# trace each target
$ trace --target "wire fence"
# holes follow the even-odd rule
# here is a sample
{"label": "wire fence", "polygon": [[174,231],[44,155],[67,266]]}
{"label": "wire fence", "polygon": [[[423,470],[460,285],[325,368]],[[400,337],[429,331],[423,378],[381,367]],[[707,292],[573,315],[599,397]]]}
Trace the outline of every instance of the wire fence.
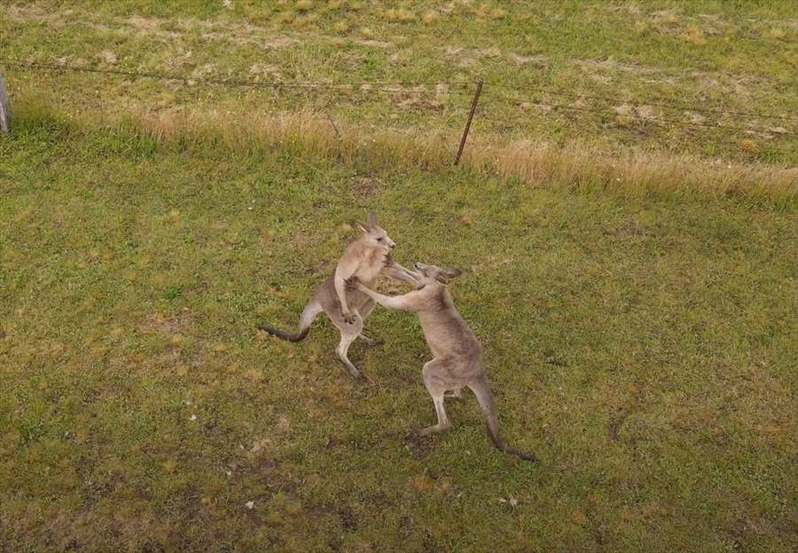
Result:
{"label": "wire fence", "polygon": [[396,81],[362,80],[342,82],[262,80],[229,79],[182,75],[154,72],[142,72],[129,70],[47,63],[0,60],[0,65],[16,68],[25,71],[53,73],[62,73],[67,72],[100,74],[125,77],[133,79],[144,79],[179,82],[192,85],[205,85],[244,88],[321,90],[358,90],[394,92],[401,92],[408,88],[445,84],[450,87],[450,91],[460,91],[467,94],[471,82],[411,81]]}
{"label": "wire fence", "polygon": [[[658,96],[652,96],[638,100],[621,95],[614,97],[603,95],[535,89],[532,96],[523,96],[524,92],[531,93],[531,89],[498,82],[486,81],[482,96],[484,100],[520,106],[536,106],[543,112],[601,115],[627,119],[619,126],[644,125],[684,128],[701,128],[748,132],[770,132],[784,136],[796,134],[791,128],[798,123],[798,116],[730,109],[720,106],[697,106]],[[87,73],[136,80],[144,79],[168,82],[178,82],[191,86],[205,86],[314,92],[407,94],[406,93],[454,94],[469,96],[474,92],[475,81],[416,80],[412,81],[361,80],[345,81],[255,80],[184,75],[143,71],[4,59],[0,59],[0,66],[27,72],[55,74],[68,73]],[[643,108],[658,108],[672,113],[640,113]],[[688,118],[676,118],[675,113]]]}
{"label": "wire fence", "polygon": [[[647,101],[634,102],[630,101],[624,102],[628,108],[628,113],[624,113],[617,104],[618,100],[615,100],[616,107],[607,106],[603,109],[578,105],[573,103],[567,104],[548,101],[538,98],[523,98],[507,95],[498,95],[503,99],[521,105],[526,104],[557,112],[599,114],[608,114],[620,117],[627,116],[629,120],[637,123],[671,127],[700,128],[734,130],[744,132],[752,130],[751,126],[742,126],[719,121],[712,123],[702,120],[691,120],[687,121],[666,116],[662,114],[642,114],[637,112],[635,108],[655,106],[681,111],[691,114],[704,114],[715,115],[722,112],[689,108],[683,108],[676,105],[657,104]],[[792,134],[787,128],[779,128],[779,134]],[[778,121],[788,124],[794,120],[783,118]],[[573,97],[573,101],[580,101],[591,97]],[[753,118],[762,118],[752,112],[746,116]],[[740,112],[727,112],[731,115],[741,116]]]}
{"label": "wire fence", "polygon": [[[721,107],[705,106],[701,107],[674,101],[663,97],[650,96],[643,101],[628,100],[631,104],[653,106],[676,110],[681,110],[704,115],[718,114],[752,118],[767,119],[788,122],[798,122],[798,116],[790,116],[754,111],[739,111]],[[591,94],[556,92],[556,96],[578,100],[587,100],[617,104],[622,98]],[[519,88],[500,83],[492,83],[491,87],[496,88],[517,91]]]}

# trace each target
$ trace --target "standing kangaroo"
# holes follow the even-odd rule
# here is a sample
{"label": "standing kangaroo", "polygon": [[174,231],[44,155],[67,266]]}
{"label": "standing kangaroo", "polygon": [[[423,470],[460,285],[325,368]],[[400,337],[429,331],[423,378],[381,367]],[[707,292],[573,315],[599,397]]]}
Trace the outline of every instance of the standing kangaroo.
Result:
{"label": "standing kangaroo", "polygon": [[259,324],[258,328],[280,338],[293,342],[299,342],[307,336],[312,323],[323,310],[340,332],[340,341],[336,350],[337,356],[355,378],[361,377],[362,372],[348,359],[348,350],[353,341],[359,336],[371,345],[378,342],[362,334],[364,320],[368,317],[375,305],[374,301],[365,294],[345,285],[348,278],[355,277],[366,287],[372,286],[379,276],[383,274],[391,278],[416,284],[414,274],[392,260],[390,253],[396,244],[378,224],[375,213],[371,211],[366,225],[358,224],[363,234],[348,246],[338,263],[335,271],[315,292],[310,301],[305,307],[300,317],[298,333],[294,334],[282,331],[264,323]]}
{"label": "standing kangaroo", "polygon": [[507,445],[499,433],[496,408],[486,375],[480,360],[482,347],[476,337],[455,307],[447,286],[448,282],[462,273],[458,270],[441,268],[416,262],[413,275],[417,282],[417,289],[401,296],[388,296],[380,294],[352,279],[348,283],[387,308],[418,313],[426,340],[434,358],[423,366],[423,381],[433,400],[438,420],[437,424],[421,430],[422,435],[447,430],[451,425],[444,408],[444,396],[446,391],[453,391],[458,398],[462,388],[467,387],[473,391],[487,420],[488,432],[495,446],[500,450],[517,456],[528,461],[536,461],[534,455],[522,452]]}

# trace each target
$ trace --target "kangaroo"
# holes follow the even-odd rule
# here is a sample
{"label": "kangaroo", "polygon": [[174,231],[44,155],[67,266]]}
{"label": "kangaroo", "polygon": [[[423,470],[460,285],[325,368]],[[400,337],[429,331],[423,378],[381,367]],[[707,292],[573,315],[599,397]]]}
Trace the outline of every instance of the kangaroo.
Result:
{"label": "kangaroo", "polygon": [[277,329],[265,323],[258,324],[258,328],[274,336],[293,342],[298,342],[305,339],[315,318],[323,311],[340,331],[340,341],[336,351],[338,357],[354,378],[362,377],[362,372],[348,359],[348,349],[357,336],[373,346],[379,342],[362,334],[364,320],[369,316],[376,303],[365,294],[351,287],[346,287],[346,280],[354,276],[365,287],[372,286],[379,276],[383,274],[394,279],[416,284],[415,274],[393,261],[390,255],[396,244],[378,224],[376,214],[371,211],[366,225],[357,223],[363,234],[348,246],[338,263],[334,274],[318,287],[300,317],[298,332],[294,334]]}
{"label": "kangaroo", "polygon": [[456,309],[447,286],[450,280],[460,275],[462,271],[417,263],[413,275],[417,282],[417,289],[401,296],[386,296],[374,291],[352,278],[348,283],[386,308],[414,312],[418,314],[428,345],[434,358],[423,366],[423,381],[433,400],[437,416],[437,423],[420,431],[422,436],[445,430],[451,426],[444,407],[445,392],[452,391],[458,398],[462,388],[467,387],[473,391],[487,420],[488,433],[497,449],[533,463],[537,460],[534,455],[517,450],[507,445],[499,433],[496,408],[486,375],[480,360],[482,348],[477,338]]}

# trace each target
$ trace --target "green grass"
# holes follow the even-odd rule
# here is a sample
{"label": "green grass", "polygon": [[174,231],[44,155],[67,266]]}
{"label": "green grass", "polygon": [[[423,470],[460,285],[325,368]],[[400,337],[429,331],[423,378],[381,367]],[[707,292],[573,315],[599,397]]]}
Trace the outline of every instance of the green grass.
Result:
{"label": "green grass", "polygon": [[[790,1],[479,2],[242,1],[36,1],[0,5],[0,69],[7,79],[16,116],[12,135],[0,137],[0,551],[10,551],[590,551],[788,552],[798,550],[798,264],[798,209],[785,167],[798,166],[796,9]],[[447,403],[454,429],[423,440],[412,432],[433,422],[434,411],[419,374],[429,354],[415,317],[377,309],[367,328],[387,342],[381,349],[353,345],[352,358],[379,384],[369,388],[354,382],[334,358],[335,330],[321,319],[300,346],[273,340],[254,331],[260,320],[292,328],[311,291],[332,271],[356,221],[373,207],[398,245],[397,258],[458,266],[467,272],[451,286],[457,305],[481,339],[506,438],[541,457],[540,465],[525,464],[492,449],[474,398]],[[369,80],[425,84],[388,90],[255,90],[201,85],[202,78],[357,82]],[[193,76],[197,84],[22,71],[2,64],[10,59]],[[455,147],[477,75],[487,80],[464,169],[451,169],[440,160]],[[337,121],[345,136],[298,136],[294,127],[271,138],[276,113],[308,113]],[[551,146],[538,157],[501,146],[517,139]],[[683,125],[707,108],[705,127]],[[591,152],[607,153],[626,163],[590,159]],[[776,114],[779,120],[735,112]],[[704,169],[708,186],[695,185]]]}
{"label": "green grass", "polygon": [[[7,551],[486,551],[793,551],[798,545],[796,450],[798,291],[798,210],[749,205],[730,199],[621,198],[605,194],[530,187],[515,180],[499,181],[463,171],[373,170],[363,161],[343,165],[277,148],[237,152],[211,143],[162,143],[124,126],[81,126],[45,113],[20,115],[13,136],[0,139],[0,539]],[[418,259],[468,269],[452,287],[456,303],[482,340],[505,434],[512,445],[538,453],[540,465],[524,464],[491,448],[474,398],[449,402],[453,430],[424,440],[410,432],[433,422],[433,406],[421,383],[420,369],[429,355],[415,318],[378,309],[368,327],[388,342],[382,349],[353,348],[353,356],[379,385],[356,385],[334,358],[335,333],[328,322],[317,322],[306,342],[296,346],[255,334],[259,319],[292,327],[311,290],[328,275],[352,231],[341,225],[363,217],[372,206],[398,244],[397,258],[408,263]]]}
{"label": "green grass", "polygon": [[[798,165],[798,83],[794,59],[798,58],[798,32],[794,2],[677,1],[611,4],[595,1],[478,2],[368,2],[345,0],[326,2],[263,2],[231,0],[229,9],[221,1],[173,2],[12,2],[0,8],[2,58],[192,76],[194,84],[81,75],[34,73],[7,67],[12,93],[38,92],[59,105],[105,111],[179,111],[188,104],[225,112],[317,110],[338,119],[377,126],[445,132],[462,129],[476,77],[484,77],[486,84],[474,130],[477,135],[529,138],[565,145],[576,139],[616,149],[643,149],[785,165]],[[271,81],[356,82],[371,80],[405,83],[391,91],[360,90],[248,89],[201,85],[205,78]]]}

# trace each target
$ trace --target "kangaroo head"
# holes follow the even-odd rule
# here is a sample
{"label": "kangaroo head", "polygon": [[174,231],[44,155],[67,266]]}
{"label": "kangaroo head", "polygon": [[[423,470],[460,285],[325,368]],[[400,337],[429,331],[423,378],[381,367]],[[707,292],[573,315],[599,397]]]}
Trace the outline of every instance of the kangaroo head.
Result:
{"label": "kangaroo head", "polygon": [[385,230],[378,225],[375,211],[370,211],[367,224],[357,224],[364,234],[363,238],[370,246],[389,252],[396,246],[395,242],[390,238]]}
{"label": "kangaroo head", "polygon": [[449,281],[463,274],[459,269],[445,268],[418,262],[414,265],[415,273],[420,285],[435,284],[447,285]]}

